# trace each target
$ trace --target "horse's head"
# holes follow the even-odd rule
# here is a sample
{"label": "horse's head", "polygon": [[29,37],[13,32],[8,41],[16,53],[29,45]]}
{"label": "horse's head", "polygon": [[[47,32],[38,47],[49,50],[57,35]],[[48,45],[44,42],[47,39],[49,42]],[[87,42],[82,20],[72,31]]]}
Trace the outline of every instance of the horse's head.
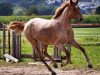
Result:
{"label": "horse's head", "polygon": [[18,35],[23,31],[24,27],[24,22],[14,21],[15,22],[11,22],[7,27],[8,30],[16,31],[14,32]]}
{"label": "horse's head", "polygon": [[74,18],[74,19],[78,19],[80,22],[83,21],[83,17],[80,11],[80,8],[77,6],[78,0],[70,0],[70,3],[68,7],[69,7],[68,10],[68,14],[71,19]]}

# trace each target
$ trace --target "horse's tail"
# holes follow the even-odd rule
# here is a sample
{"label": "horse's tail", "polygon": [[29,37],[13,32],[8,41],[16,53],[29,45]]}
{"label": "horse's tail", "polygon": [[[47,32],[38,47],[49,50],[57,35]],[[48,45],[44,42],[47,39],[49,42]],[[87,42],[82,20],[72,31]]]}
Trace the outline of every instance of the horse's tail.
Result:
{"label": "horse's tail", "polygon": [[12,30],[19,29],[17,30],[23,31],[23,30],[25,26],[25,24],[26,22],[14,21],[15,22],[11,22],[7,27],[8,30]]}

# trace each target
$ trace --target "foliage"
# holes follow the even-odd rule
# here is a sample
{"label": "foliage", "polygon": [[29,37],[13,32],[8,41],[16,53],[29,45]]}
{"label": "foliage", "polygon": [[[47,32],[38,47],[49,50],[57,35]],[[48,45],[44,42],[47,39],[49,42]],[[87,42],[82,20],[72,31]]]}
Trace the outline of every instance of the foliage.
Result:
{"label": "foliage", "polygon": [[100,7],[99,5],[96,9],[95,13],[98,14],[100,14]]}
{"label": "foliage", "polygon": [[[84,18],[83,23],[99,23],[100,25],[100,15],[84,15]],[[72,20],[72,23],[78,23],[78,20]]]}
{"label": "foliage", "polygon": [[18,6],[15,6],[13,9],[13,15],[21,16],[22,15],[26,15],[26,9]]}
{"label": "foliage", "polygon": [[51,5],[47,6],[49,5],[42,3],[38,5],[37,4],[38,14],[41,15],[50,15],[54,13],[54,9],[55,7]]}
{"label": "foliage", "polygon": [[[12,21],[27,21],[33,18],[38,18],[36,17],[47,19],[51,19],[52,15],[47,15],[49,16],[45,15],[47,16],[40,16],[35,15],[31,16],[0,16],[0,22],[3,23],[7,24]],[[100,15],[87,15],[89,16],[85,15],[84,18],[83,24],[84,23],[99,23],[100,25]],[[77,20],[72,20],[72,23],[77,23]]]}
{"label": "foliage", "polygon": [[13,13],[13,8],[12,4],[8,3],[0,3],[0,15],[3,15],[1,16],[5,15],[6,16],[14,14]]}
{"label": "foliage", "polygon": [[38,14],[38,10],[37,10],[36,6],[32,5],[34,6],[32,6],[28,9],[27,10],[27,14],[25,15],[29,15],[36,14],[37,15]]}
{"label": "foliage", "polygon": [[12,21],[27,21],[33,18],[39,17],[42,18],[50,19],[52,17],[50,16],[38,16],[34,15],[36,16],[0,16],[0,22],[3,23],[7,24]]}

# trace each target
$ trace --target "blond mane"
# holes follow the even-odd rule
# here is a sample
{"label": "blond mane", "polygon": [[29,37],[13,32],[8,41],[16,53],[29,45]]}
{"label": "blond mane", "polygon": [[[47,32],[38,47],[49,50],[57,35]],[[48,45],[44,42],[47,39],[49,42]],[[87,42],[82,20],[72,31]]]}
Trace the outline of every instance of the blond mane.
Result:
{"label": "blond mane", "polygon": [[57,18],[61,15],[63,11],[69,4],[68,2],[63,2],[63,4],[61,6],[56,9],[55,14],[52,18],[53,19]]}

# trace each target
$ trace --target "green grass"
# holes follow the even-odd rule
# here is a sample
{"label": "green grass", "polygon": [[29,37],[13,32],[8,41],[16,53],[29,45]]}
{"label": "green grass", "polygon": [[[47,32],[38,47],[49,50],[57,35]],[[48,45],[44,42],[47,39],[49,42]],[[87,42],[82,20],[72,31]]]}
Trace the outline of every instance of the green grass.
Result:
{"label": "green grass", "polygon": [[[88,55],[90,59],[92,64],[93,64],[94,69],[99,69],[100,71],[100,28],[74,28],[75,35],[75,39],[76,39],[78,43],[82,43],[81,47],[82,46],[85,48]],[[70,49],[72,49],[71,52],[71,56],[72,62],[73,64],[66,65],[63,69],[68,68],[66,69],[79,68],[85,68],[87,66],[86,63],[84,56],[81,51],[73,47]],[[27,41],[27,45],[23,45],[26,46],[26,47],[24,50],[24,47],[23,48],[22,53],[32,53],[32,50],[28,49],[30,50],[27,49],[27,51],[25,51],[26,48],[28,48],[27,46],[29,45],[30,48],[31,46]],[[53,53],[53,46],[49,46],[48,51],[48,52],[51,56]],[[91,44],[91,42],[95,44],[89,45],[88,44],[84,45],[82,44],[87,43],[90,42]],[[99,45],[97,44],[94,43],[99,43]],[[65,55],[63,52],[62,55]],[[24,61],[28,61],[26,60],[24,59]]]}
{"label": "green grass", "polygon": [[[74,32],[75,32],[75,39],[76,39],[76,41],[79,43],[82,44],[81,46],[83,46],[86,49],[86,51],[90,59],[92,64],[93,64],[94,69],[96,69],[96,70],[100,70],[100,28],[74,28]],[[86,62],[84,56],[81,51],[73,47],[71,48],[71,59],[72,59],[72,64],[69,64],[62,68],[64,71],[65,69],[73,69],[73,68],[86,68],[87,65],[86,65]],[[22,54],[32,54],[32,48],[29,42],[26,40],[26,38],[24,37],[24,35],[22,35]],[[21,60],[22,62],[18,63],[18,66],[20,64],[22,65],[23,64],[23,65],[26,65],[28,62],[32,62],[33,60],[32,59],[22,58],[22,60]],[[53,54],[53,46],[50,46],[48,47],[48,52],[51,55]],[[8,64],[1,60],[0,60],[0,65],[5,65],[6,64],[6,65],[10,65],[10,64],[12,65],[11,63],[9,63]],[[94,43],[94,44],[91,45],[89,45],[85,43],[91,43],[91,42]],[[0,39],[2,35],[1,34],[2,32],[0,32]],[[66,55],[63,52],[62,55]],[[86,45],[83,45],[83,44],[86,44]],[[95,44],[96,42],[97,44]],[[94,44],[95,44],[95,45]],[[1,50],[1,49],[0,49]],[[16,65],[17,65],[17,64]]]}

